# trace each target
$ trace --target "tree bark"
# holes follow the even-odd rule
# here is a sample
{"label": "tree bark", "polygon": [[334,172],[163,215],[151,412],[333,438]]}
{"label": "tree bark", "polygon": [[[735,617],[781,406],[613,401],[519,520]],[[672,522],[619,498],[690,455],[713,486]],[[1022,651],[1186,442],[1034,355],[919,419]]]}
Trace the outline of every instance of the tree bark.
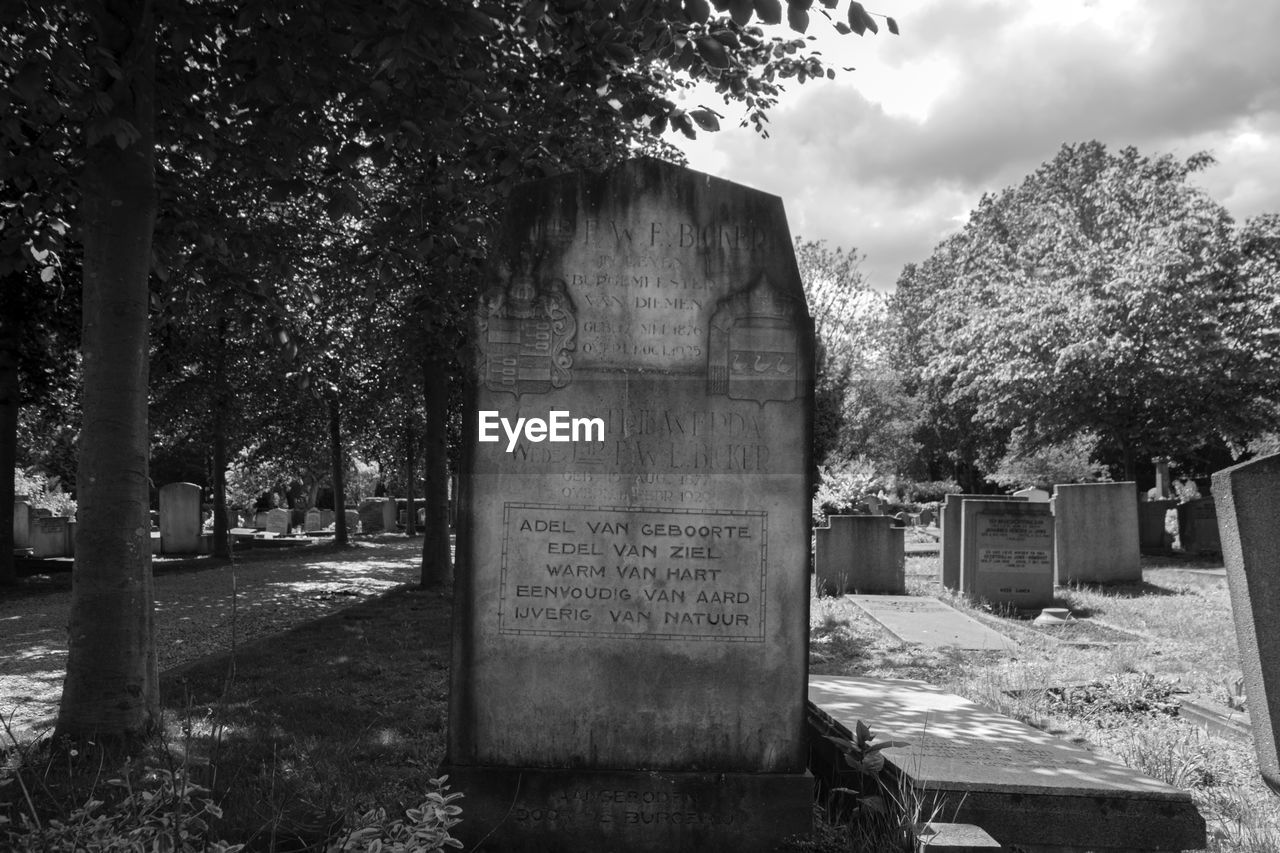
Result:
{"label": "tree bark", "polygon": [[212,449],[214,521],[212,554],[216,557],[229,559],[232,555],[230,544],[229,526],[227,522],[226,488],[227,444],[225,414],[227,401],[229,396],[225,376],[225,340],[227,323],[224,317],[218,320],[217,350],[215,357],[212,423]]}
{"label": "tree bark", "polygon": [[449,406],[448,379],[448,362],[439,354],[432,353],[424,358],[424,395],[426,403],[426,419],[423,451],[425,467],[424,502],[425,508],[424,542],[420,586],[432,587],[453,583],[453,573],[448,522],[448,471],[446,430]]}
{"label": "tree bark", "polygon": [[66,674],[54,736],[128,743],[148,733],[158,721],[158,693],[153,632],[153,594],[150,546],[148,452],[148,280],[156,206],[154,158],[154,25],[148,0],[107,0],[91,10],[98,45],[123,69],[122,86],[104,71],[98,73],[97,87],[112,103],[110,119],[126,122],[139,134],[122,148],[113,132],[86,148],[81,184],[84,251],[82,334],[83,378],[83,417],[77,477],[78,518]]}
{"label": "tree bark", "polygon": [[415,465],[416,461],[414,428],[412,409],[405,416],[406,486],[406,536],[412,537],[416,535],[416,517],[414,493]]}
{"label": "tree bark", "polygon": [[346,523],[345,504],[345,484],[344,480],[345,470],[341,439],[341,408],[336,393],[328,396],[329,420],[329,429],[335,517],[335,545],[345,548],[349,543],[349,534]]}
{"label": "tree bark", "polygon": [[0,513],[0,584],[12,584],[16,582],[16,572],[13,555],[15,544],[13,534],[14,493],[13,472],[16,465],[16,438],[19,408],[18,361],[19,337],[15,295],[22,292],[21,273],[12,273],[9,281],[3,282],[4,292],[0,297],[0,393],[0,505],[5,511]]}

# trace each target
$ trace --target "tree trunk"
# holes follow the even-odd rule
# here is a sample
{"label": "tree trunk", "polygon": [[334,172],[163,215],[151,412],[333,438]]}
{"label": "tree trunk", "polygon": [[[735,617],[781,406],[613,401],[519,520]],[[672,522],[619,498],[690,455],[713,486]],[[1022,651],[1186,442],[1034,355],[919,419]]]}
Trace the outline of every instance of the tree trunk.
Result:
{"label": "tree trunk", "polygon": [[13,555],[15,544],[13,534],[14,493],[13,473],[16,463],[16,432],[20,405],[18,379],[18,359],[19,337],[16,312],[15,295],[22,292],[21,273],[12,273],[3,284],[4,293],[0,295],[0,357],[0,504],[5,510],[0,516],[0,584],[12,584],[16,582],[16,572]]}
{"label": "tree trunk", "polygon": [[229,559],[231,555],[229,526],[227,522],[226,487],[227,445],[225,415],[227,401],[229,397],[225,375],[225,340],[227,323],[225,318],[220,318],[218,324],[217,351],[215,355],[214,384],[212,422],[213,489],[214,517],[212,554],[216,557]]}
{"label": "tree trunk", "polygon": [[340,417],[341,413],[340,403],[335,393],[328,396],[330,442],[335,518],[335,545],[345,548],[349,543],[349,536],[346,523],[345,504],[345,486],[344,479],[345,469],[341,441]]}
{"label": "tree trunk", "polygon": [[149,530],[148,423],[148,280],[156,205],[154,158],[154,27],[149,0],[109,0],[91,8],[98,44],[123,70],[124,87],[101,71],[97,85],[103,95],[110,91],[111,118],[126,122],[140,134],[122,149],[113,133],[86,148],[81,187],[84,242],[82,337],[83,375],[83,418],[77,476],[78,519],[69,625],[68,659],[55,736],[120,742],[133,741],[151,730],[158,720],[158,693],[153,632],[153,595]]}
{"label": "tree trunk", "polygon": [[405,416],[406,470],[406,536],[412,537],[416,535],[416,515],[414,495],[414,485],[416,461],[413,415],[412,408]]}
{"label": "tree trunk", "polygon": [[429,354],[424,360],[424,395],[426,403],[426,418],[424,442],[425,472],[424,499],[425,509],[424,542],[420,585],[426,588],[452,583],[453,575],[448,520],[448,470],[446,429],[449,404],[447,360],[438,354]]}

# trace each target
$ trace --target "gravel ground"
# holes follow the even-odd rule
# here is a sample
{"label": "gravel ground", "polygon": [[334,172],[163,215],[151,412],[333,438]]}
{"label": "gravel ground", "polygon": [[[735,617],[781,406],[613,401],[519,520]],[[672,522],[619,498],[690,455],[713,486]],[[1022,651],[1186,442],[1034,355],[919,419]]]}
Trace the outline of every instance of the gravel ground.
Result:
{"label": "gravel ground", "polygon": [[[157,573],[155,580],[155,618],[158,665],[161,671],[204,657],[230,650],[232,646],[276,634],[380,594],[399,585],[416,583],[420,576],[421,538],[386,535],[359,540],[351,551],[340,552],[307,548],[210,568]],[[67,664],[66,634],[70,599],[69,590],[37,594],[0,597],[0,715],[20,737],[52,726]]]}

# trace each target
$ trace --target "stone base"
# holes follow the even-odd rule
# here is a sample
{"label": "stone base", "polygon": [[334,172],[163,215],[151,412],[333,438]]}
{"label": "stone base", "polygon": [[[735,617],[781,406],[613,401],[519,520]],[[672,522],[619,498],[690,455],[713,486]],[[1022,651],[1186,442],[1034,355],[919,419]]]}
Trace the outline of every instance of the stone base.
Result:
{"label": "stone base", "polygon": [[448,774],[450,790],[462,793],[462,822],[453,831],[470,851],[557,851],[561,853],[664,853],[686,850],[732,853],[751,853],[777,850],[786,838],[809,835],[812,827],[813,779],[808,773],[770,774],[521,768],[443,765],[440,774]]}

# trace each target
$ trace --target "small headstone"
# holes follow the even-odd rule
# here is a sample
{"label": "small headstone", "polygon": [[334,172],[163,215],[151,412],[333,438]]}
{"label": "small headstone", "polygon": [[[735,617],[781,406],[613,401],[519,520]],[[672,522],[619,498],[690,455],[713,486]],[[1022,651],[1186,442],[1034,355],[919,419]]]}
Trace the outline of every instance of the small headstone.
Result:
{"label": "small headstone", "polygon": [[362,501],[359,506],[359,519],[363,533],[374,533],[383,531],[385,527],[383,506],[387,503],[387,499],[381,498],[370,498]]}
{"label": "small headstone", "polygon": [[30,531],[32,515],[32,508],[30,503],[25,501],[16,501],[14,505],[13,522],[13,529],[14,549],[25,549],[31,547],[30,540]]}
{"label": "small headstone", "polygon": [[933,509],[929,507],[926,507],[921,510],[917,517],[917,522],[919,526],[930,526],[935,522],[936,515]]}
{"label": "small headstone", "polygon": [[1013,649],[1018,645],[1006,636],[980,623],[964,613],[933,597],[901,595],[854,595],[849,598],[873,619],[902,642],[919,644],[931,648],[955,647],[961,649],[984,650]]}
{"label": "small headstone", "polygon": [[326,530],[333,526],[335,518],[335,514],[333,510],[327,509],[320,509],[319,512],[320,517],[319,518],[320,529]]}
{"label": "small headstone", "polygon": [[882,502],[877,496],[867,496],[864,501],[867,507],[869,514],[874,515],[880,515],[882,511]]}
{"label": "small headstone", "polygon": [[321,514],[318,509],[312,508],[306,512],[304,523],[304,531],[308,533],[319,531],[325,528],[321,521]]}
{"label": "small headstone", "polygon": [[290,532],[290,514],[289,510],[282,508],[276,508],[266,512],[266,532],[279,536],[286,535]]}
{"label": "small headstone", "polygon": [[1055,520],[1048,505],[1042,502],[966,500],[961,503],[961,591],[976,599],[1025,609],[1042,608],[1052,603],[1054,587]]}
{"label": "small headstone", "polygon": [[598,174],[567,174],[514,189],[477,314],[475,408],[503,418],[599,417],[602,437],[552,443],[541,438],[479,442],[477,410],[466,415],[454,648],[448,747],[450,782],[466,792],[468,817],[457,832],[469,846],[487,834],[495,849],[583,851],[769,850],[811,826],[812,794],[804,735],[807,627],[813,330],[779,198],[655,160],[642,158]]}
{"label": "small headstone", "polygon": [[1177,508],[1178,502],[1174,500],[1164,500],[1157,499],[1139,502],[1138,506],[1139,546],[1141,553],[1162,554],[1169,550],[1171,543],[1171,537],[1166,528],[1168,512]]}
{"label": "small headstone", "polygon": [[905,592],[905,571],[904,528],[895,526],[889,517],[877,515],[829,516],[828,526],[815,528],[815,574],[818,594],[838,596],[849,593],[876,593],[899,594]]}
{"label": "small headstone", "polygon": [[1177,505],[1177,513],[1180,544],[1184,552],[1196,554],[1203,553],[1221,553],[1222,547],[1214,499],[1210,497],[1197,499]]}
{"label": "small headstone", "polygon": [[345,521],[348,535],[352,535],[362,532],[360,513],[356,510],[348,509],[344,511]]}
{"label": "small headstone", "polygon": [[1053,506],[1056,529],[1056,582],[1061,585],[1084,582],[1112,583],[1141,581],[1137,488],[1133,481],[1056,485]]}
{"label": "small headstone", "polygon": [[1026,500],[1030,502],[1040,502],[1045,503],[1049,502],[1051,497],[1049,492],[1038,488],[1030,487],[1019,490],[1013,492],[1012,495]]}
{"label": "small headstone", "polygon": [[1280,619],[1280,528],[1276,523],[1276,503],[1280,490],[1280,453],[1231,467],[1213,474],[1212,489],[1218,510],[1221,543],[1253,737],[1261,775],[1273,790],[1280,793]]}
{"label": "small headstone", "polygon": [[35,558],[46,558],[71,556],[71,546],[69,540],[69,517],[61,516],[38,516],[32,520],[30,528],[30,544]]}
{"label": "small headstone", "polygon": [[159,510],[162,554],[199,554],[202,528],[201,511],[201,490],[199,486],[191,483],[180,482],[167,484],[159,489]]}
{"label": "small headstone", "polygon": [[269,522],[269,511],[259,511],[254,514],[252,526],[256,529],[261,530],[266,530]]}
{"label": "small headstone", "polygon": [[396,500],[392,498],[387,498],[382,505],[382,526],[384,531],[389,532],[396,532],[397,528],[397,514],[398,505]]}
{"label": "small headstone", "polygon": [[940,520],[941,532],[941,549],[940,580],[945,589],[960,590],[960,579],[961,545],[960,541],[961,525],[961,512],[960,507],[963,500],[970,499],[995,500],[1025,500],[1014,496],[963,494],[947,494],[945,498]]}

